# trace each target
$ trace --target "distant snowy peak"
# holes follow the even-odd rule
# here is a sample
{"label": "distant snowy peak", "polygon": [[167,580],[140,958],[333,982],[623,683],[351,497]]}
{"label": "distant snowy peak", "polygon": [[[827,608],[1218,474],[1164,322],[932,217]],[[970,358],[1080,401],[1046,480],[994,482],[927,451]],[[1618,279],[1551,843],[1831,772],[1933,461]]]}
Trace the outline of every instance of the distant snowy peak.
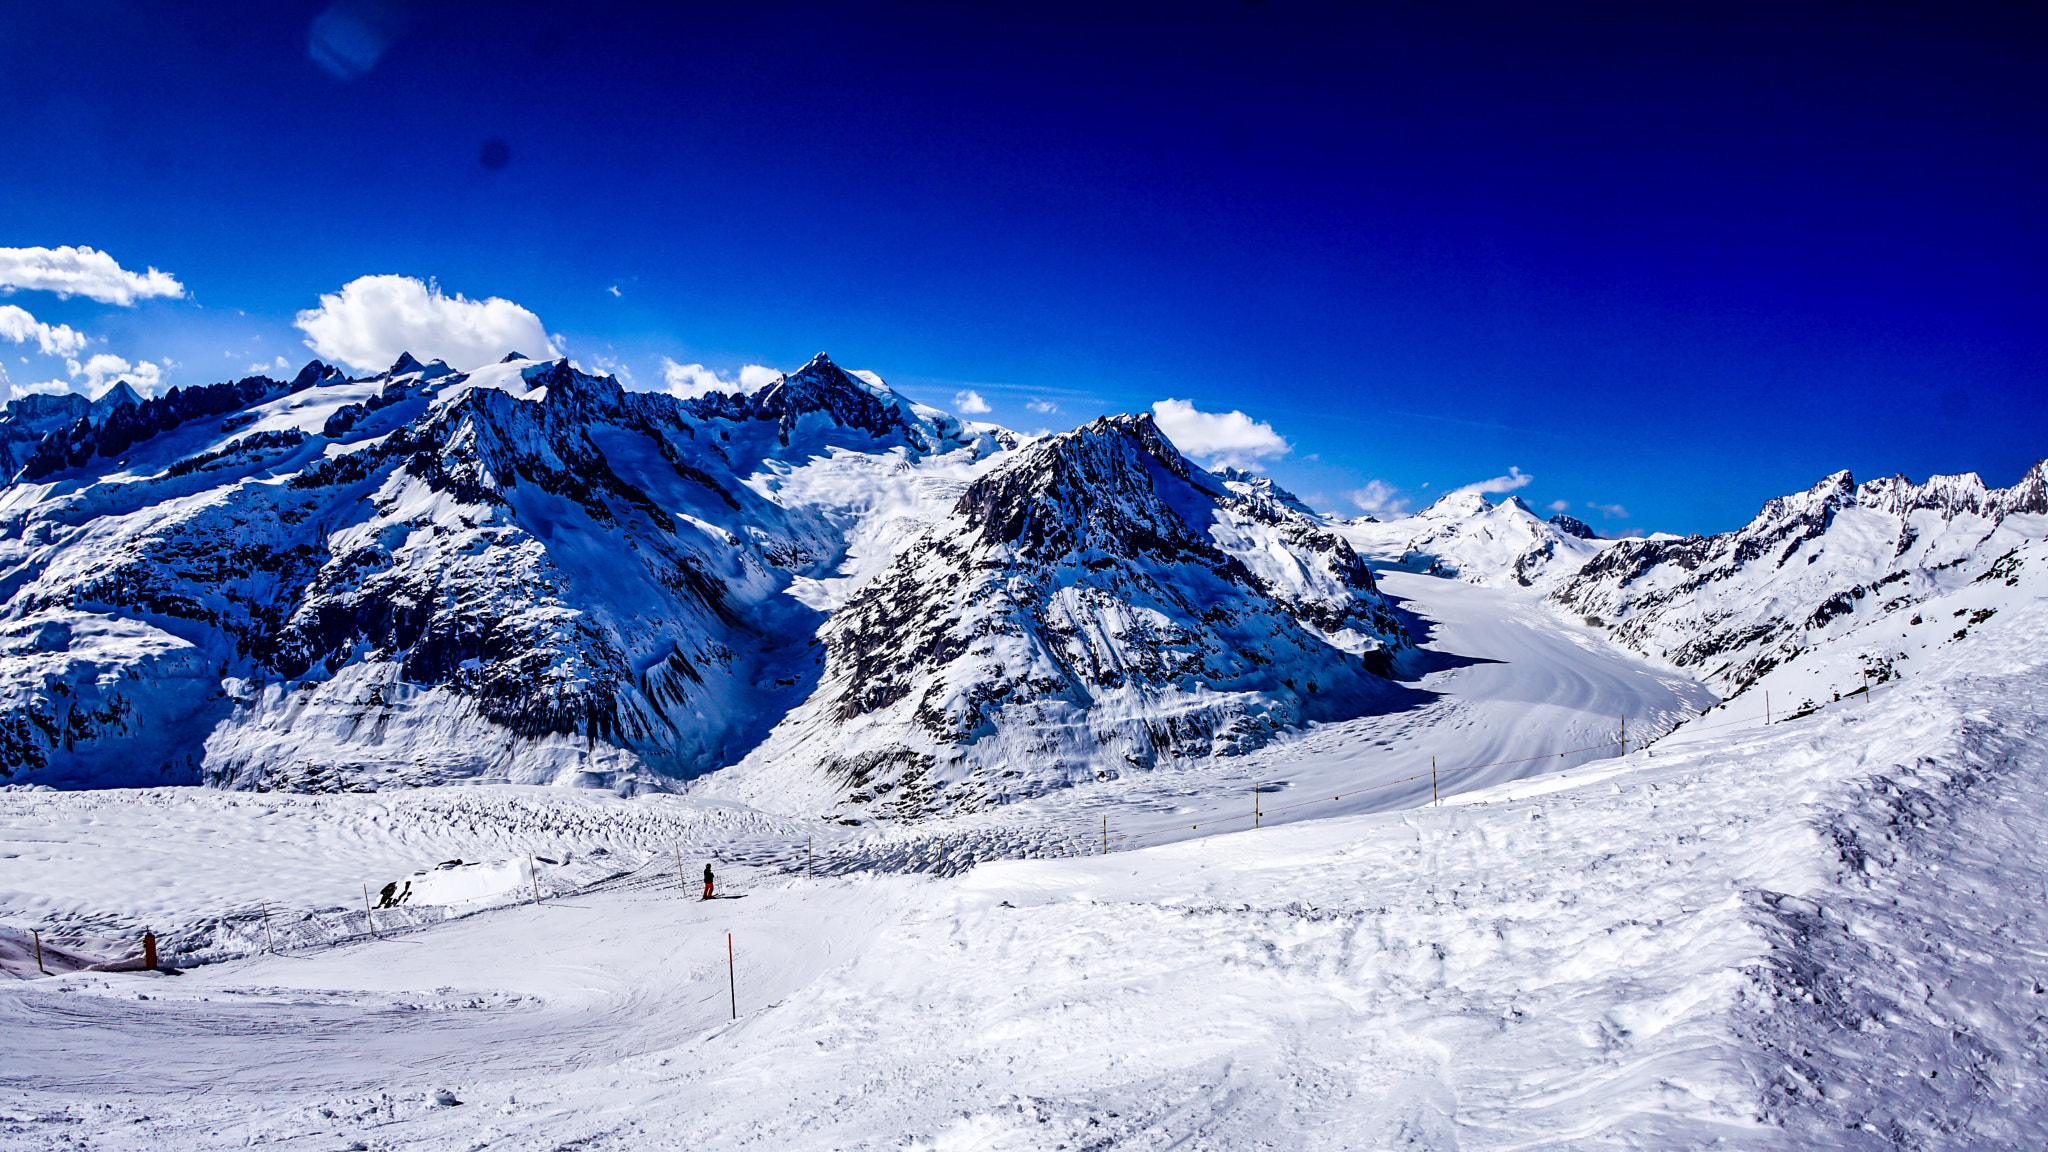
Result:
{"label": "distant snowy peak", "polygon": [[[1565,524],[1541,519],[1516,495],[1494,504],[1478,491],[1460,490],[1448,493],[1413,516],[1382,522],[1351,520],[1339,529],[1364,552],[1416,571],[1496,587],[1546,588],[1565,578],[1606,545],[1586,529],[1584,535]],[[1563,518],[1582,530],[1586,526]]]}
{"label": "distant snowy peak", "polygon": [[[876,447],[897,442],[918,455],[975,447],[984,452],[1015,446],[1016,438],[990,425],[970,424],[936,409],[914,403],[883,384],[871,383],[840,368],[822,351],[800,369],[752,391],[711,392],[681,402],[684,415],[698,421],[723,421],[730,425],[765,424],[774,427],[779,449],[798,449],[800,454],[820,445],[804,445],[803,428],[826,432],[859,432]],[[733,431],[724,429],[729,440]]]}
{"label": "distant snowy peak", "polygon": [[1738,693],[1793,654],[1869,618],[1936,594],[2019,543],[2048,536],[2048,461],[2042,461],[2008,489],[1988,489],[1976,475],[1936,476],[1919,485],[1898,476],[1857,484],[1847,470],[1831,475],[1807,490],[1771,499],[1750,523],[1735,531],[1715,535],[1616,542],[1553,593],[1555,600],[1575,613],[1614,628],[1617,640],[1691,670],[1728,694]]}
{"label": "distant snowy peak", "polygon": [[1580,539],[1589,540],[1599,539],[1598,533],[1585,522],[1565,514],[1559,513],[1549,518],[1547,522],[1566,535]]}
{"label": "distant snowy peak", "polygon": [[1319,522],[1323,517],[1291,492],[1279,486],[1273,478],[1226,466],[1212,473],[1228,490],[1243,500],[1260,508],[1273,518],[1294,517]]}

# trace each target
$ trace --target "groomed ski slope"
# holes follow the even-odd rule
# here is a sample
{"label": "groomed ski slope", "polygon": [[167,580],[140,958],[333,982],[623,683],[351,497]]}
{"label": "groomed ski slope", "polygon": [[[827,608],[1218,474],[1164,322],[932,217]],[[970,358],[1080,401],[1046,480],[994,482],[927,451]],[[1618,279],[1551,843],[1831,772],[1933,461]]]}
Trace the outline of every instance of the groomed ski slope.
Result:
{"label": "groomed ski slope", "polygon": [[[2048,1143],[2041,1011],[2048,981],[2042,667],[2048,606],[2028,587],[1964,644],[1933,650],[1873,698],[1762,729],[1701,730],[1684,742],[1454,796],[1442,806],[1317,820],[1103,856],[987,863],[957,876],[729,874],[746,899],[700,903],[666,877],[643,873],[545,904],[487,911],[401,938],[198,967],[179,977],[91,972],[1,986],[0,1147],[428,1149],[1898,1148],[2038,1147]],[[725,932],[737,946],[738,1022],[729,1019]]]}

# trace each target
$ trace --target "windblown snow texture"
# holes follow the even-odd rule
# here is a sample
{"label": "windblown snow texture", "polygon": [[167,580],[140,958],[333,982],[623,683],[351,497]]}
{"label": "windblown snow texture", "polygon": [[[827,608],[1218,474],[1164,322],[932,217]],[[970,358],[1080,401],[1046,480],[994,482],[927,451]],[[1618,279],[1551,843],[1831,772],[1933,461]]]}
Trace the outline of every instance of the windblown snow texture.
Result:
{"label": "windblown snow texture", "polygon": [[[512,361],[466,374],[404,356],[386,373],[355,381],[316,360],[289,383],[259,377],[142,400],[124,389],[92,403],[34,398],[8,407],[0,446],[22,461],[0,511],[0,775],[67,786],[204,782],[244,788],[325,791],[483,779],[657,788],[739,761],[810,694],[831,659],[837,676],[810,709],[857,725],[866,741],[899,724],[893,746],[953,761],[989,733],[997,705],[1046,702],[1025,791],[1096,770],[1062,749],[1101,719],[1124,768],[1170,755],[1245,749],[1302,720],[1371,706],[1389,691],[1376,675],[1406,642],[1355,555],[1285,493],[1238,491],[1195,471],[1143,421],[1144,452],[1107,457],[1087,480],[1129,489],[1129,516],[1074,517],[1075,497],[962,496],[994,467],[1015,478],[1048,461],[1071,484],[1075,448],[1027,448],[1016,435],[915,404],[820,357],[762,389],[688,399],[632,392],[561,362]],[[951,672],[961,700],[878,716],[925,664],[954,661],[966,621],[1020,620],[1022,586],[982,571],[945,612],[889,621],[880,608],[948,570],[987,519],[1014,511],[1078,525],[1058,544],[1089,576],[1072,582],[1087,609],[1179,650],[1105,655],[1140,671],[1056,676],[1032,665]],[[1120,689],[1113,722],[1081,685]],[[1046,652],[1045,620],[1019,626]],[[1046,553],[1043,519],[1021,548]]]}

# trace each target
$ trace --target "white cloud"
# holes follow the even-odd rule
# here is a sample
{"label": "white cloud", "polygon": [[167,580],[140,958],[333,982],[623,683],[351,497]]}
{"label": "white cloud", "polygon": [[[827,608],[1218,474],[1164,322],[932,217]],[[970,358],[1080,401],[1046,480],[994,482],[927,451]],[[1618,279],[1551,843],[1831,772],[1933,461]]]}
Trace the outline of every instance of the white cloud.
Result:
{"label": "white cloud", "polygon": [[1352,491],[1349,495],[1354,504],[1367,513],[1376,516],[1400,516],[1408,511],[1408,500],[1399,497],[1399,490],[1383,480],[1375,479],[1368,482],[1364,488]]}
{"label": "white cloud", "polygon": [[701,364],[680,364],[669,358],[662,357],[665,392],[680,398],[688,399],[714,392],[752,392],[781,378],[781,373],[761,365],[746,365],[741,368],[736,382],[722,378],[715,371]]}
{"label": "white cloud", "polygon": [[1026,403],[1026,407],[1031,411],[1042,414],[1056,414],[1059,410],[1057,404],[1051,401],[1034,398]]}
{"label": "white cloud", "polygon": [[1619,503],[1609,504],[1602,504],[1587,502],[1587,507],[1601,512],[1605,518],[1613,518],[1624,519],[1628,518],[1629,514],[1625,507]]}
{"label": "white cloud", "polygon": [[1567,512],[1571,506],[1570,501],[1563,499],[1559,499],[1551,502],[1547,507],[1550,512],[1561,514]]}
{"label": "white cloud", "polygon": [[961,414],[975,415],[989,413],[993,409],[978,392],[970,389],[956,393],[954,399],[955,406]]}
{"label": "white cloud", "polygon": [[43,355],[60,356],[72,356],[83,350],[87,341],[85,336],[64,324],[50,325],[38,321],[26,310],[14,305],[0,305],[0,338],[10,339],[18,345],[34,338]]}
{"label": "white cloud", "polygon": [[1191,402],[1170,398],[1153,403],[1152,408],[1157,424],[1170,440],[1185,453],[1206,459],[1211,466],[1254,468],[1262,457],[1285,455],[1292,448],[1268,423],[1256,421],[1240,411],[1219,414],[1199,412]]}
{"label": "white cloud", "polygon": [[1349,497],[1360,509],[1372,515],[1400,516],[1408,511],[1409,501],[1401,497],[1396,487],[1382,480],[1375,479],[1368,482],[1365,487],[1349,492]]}
{"label": "white cloud", "polygon": [[621,297],[622,293],[617,285],[613,285],[608,288],[609,293],[616,298]]}
{"label": "white cloud", "polygon": [[148,361],[130,362],[114,354],[101,353],[93,356],[82,363],[76,360],[67,360],[68,373],[75,379],[83,378],[85,391],[96,398],[115,383],[125,379],[139,392],[149,396],[161,382],[161,366]]}
{"label": "white cloud", "polygon": [[139,274],[122,269],[111,256],[86,246],[53,248],[0,248],[0,292],[21,289],[52,291],[61,297],[84,296],[98,302],[130,306],[139,298],[160,297],[181,298],[185,288],[169,274],[150,268]]}
{"label": "white cloud", "polygon": [[1511,466],[1508,475],[1492,478],[1463,486],[1453,491],[1460,492],[1476,492],[1490,494],[1498,494],[1510,492],[1524,487],[1533,481],[1533,476],[1521,473],[1518,467]]}
{"label": "white cloud", "polygon": [[513,302],[498,297],[476,300],[442,294],[439,285],[400,275],[371,275],[352,280],[337,293],[320,295],[320,307],[299,312],[294,323],[307,335],[305,342],[319,356],[365,370],[382,370],[407,351],[423,361],[441,358],[460,371],[496,362],[510,352],[547,357],[558,355],[557,340],[550,339],[536,314]]}

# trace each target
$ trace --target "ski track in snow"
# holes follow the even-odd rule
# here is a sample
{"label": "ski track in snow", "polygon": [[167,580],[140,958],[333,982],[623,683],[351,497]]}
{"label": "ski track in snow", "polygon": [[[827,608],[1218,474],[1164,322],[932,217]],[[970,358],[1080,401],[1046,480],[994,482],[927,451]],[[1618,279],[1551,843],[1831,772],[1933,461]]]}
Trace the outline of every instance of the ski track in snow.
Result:
{"label": "ski track in snow", "polygon": [[[1448,592],[1393,576],[1388,588],[1435,621],[1433,648],[1503,659],[1435,673],[1436,713],[1333,725],[1245,761],[1127,779],[914,830],[839,829],[820,851],[836,875],[803,877],[792,845],[821,827],[685,797],[614,798],[563,789],[474,788],[362,797],[251,796],[181,791],[4,794],[7,923],[58,912],[58,893],[155,916],[302,889],[300,910],[357,889],[326,874],[341,864],[395,880],[442,851],[492,859],[551,854],[540,907],[505,890],[413,932],[204,964],[179,975],[86,972],[1,986],[0,1148],[845,1148],[1986,1148],[2048,1145],[2042,1025],[2048,963],[2040,657],[2048,632],[2047,588],[2025,587],[1967,644],[1932,647],[1881,693],[1766,728],[1701,729],[1625,757],[1466,774],[1438,808],[1411,782],[1334,816],[1103,854],[964,865],[972,839],[1053,853],[1081,850],[1102,811],[1129,834],[1173,804],[1233,815],[1213,791],[1278,775],[1277,806],[1323,784],[1409,775],[1416,747],[1457,736],[1453,754],[1495,759],[1601,723],[1620,695],[1678,713],[1686,682],[1610,656],[1602,641],[1475,587]],[[673,870],[677,843],[690,873],[714,850],[737,900],[699,902]],[[1854,657],[1823,651],[1772,675],[1847,690]],[[1946,621],[1988,593],[1975,585],[1925,613]],[[153,841],[146,890],[119,862]],[[390,927],[425,908],[379,913]]]}

